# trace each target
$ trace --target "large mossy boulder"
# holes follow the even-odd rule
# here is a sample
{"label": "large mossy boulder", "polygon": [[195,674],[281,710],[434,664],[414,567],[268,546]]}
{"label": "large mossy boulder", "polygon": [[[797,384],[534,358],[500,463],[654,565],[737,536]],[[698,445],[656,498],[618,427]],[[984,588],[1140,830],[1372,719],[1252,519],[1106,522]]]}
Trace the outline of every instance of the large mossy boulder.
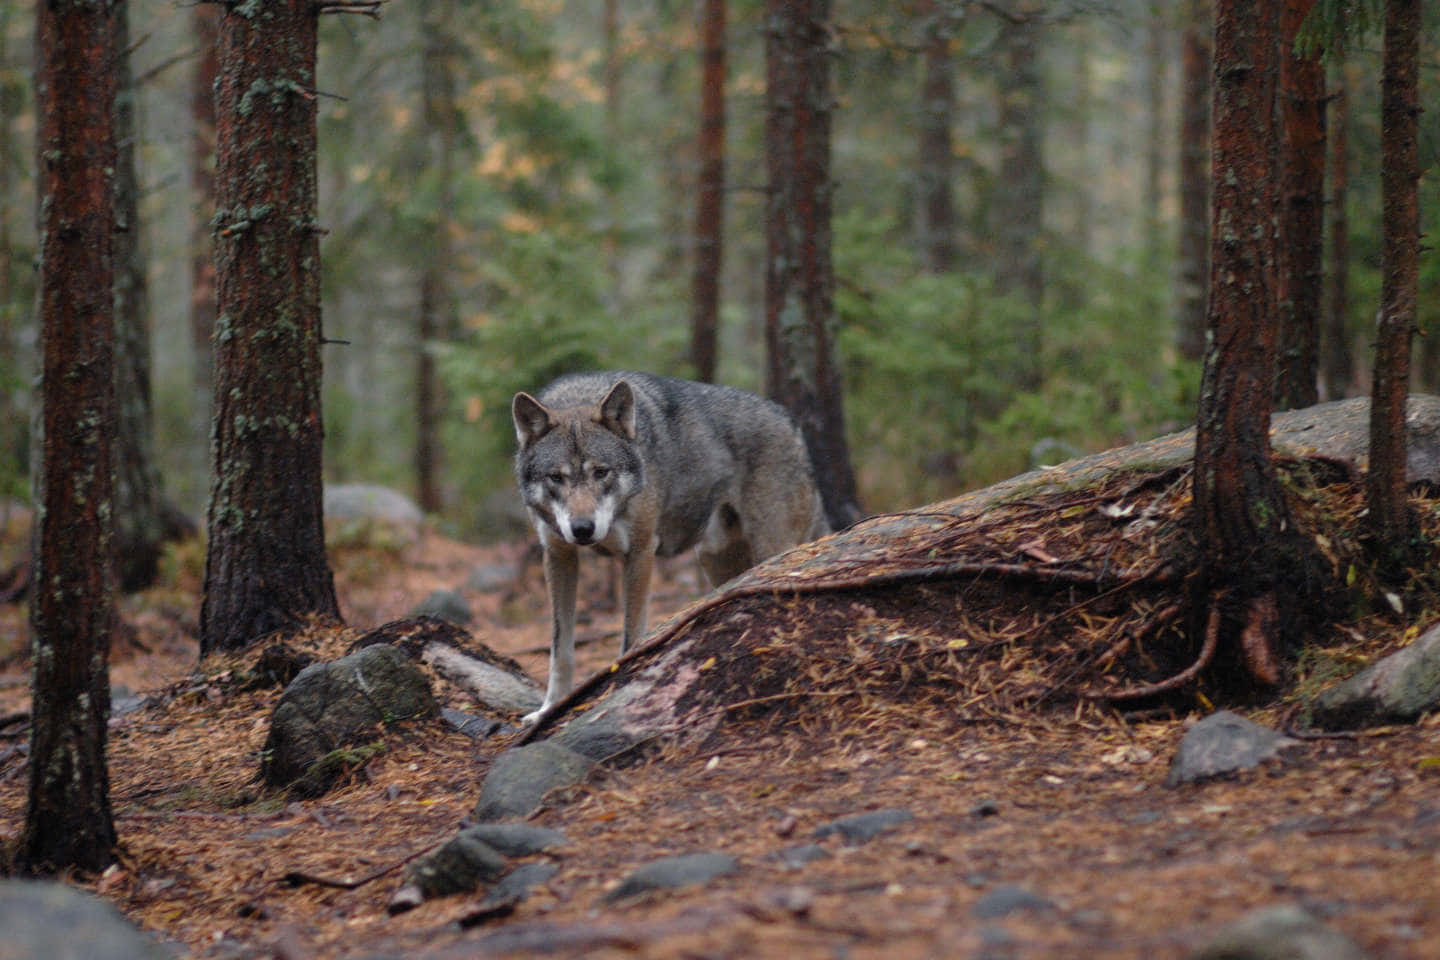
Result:
{"label": "large mossy boulder", "polygon": [[288,686],[274,712],[262,757],[262,776],[267,785],[287,788],[298,796],[319,796],[334,786],[347,771],[368,757],[380,729],[391,723],[437,717],[440,711],[424,672],[402,652],[387,645],[372,645],[338,660],[306,667]]}

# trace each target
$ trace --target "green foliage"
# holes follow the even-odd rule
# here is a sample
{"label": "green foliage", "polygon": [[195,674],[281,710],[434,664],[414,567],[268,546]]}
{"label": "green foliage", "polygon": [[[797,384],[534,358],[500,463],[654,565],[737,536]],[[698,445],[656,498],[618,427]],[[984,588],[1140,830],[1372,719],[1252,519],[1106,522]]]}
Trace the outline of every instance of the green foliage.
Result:
{"label": "green foliage", "polygon": [[1346,51],[1355,47],[1383,25],[1384,0],[1317,0],[1301,27],[1295,42],[1295,52],[1303,57],[1313,57],[1318,53],[1328,57],[1343,56]]}
{"label": "green foliage", "polygon": [[455,401],[445,438],[447,454],[453,463],[465,465],[457,479],[467,502],[476,503],[503,482],[511,469],[515,439],[509,404],[515,391],[536,390],[562,373],[613,368],[672,369],[680,350],[674,334],[684,335],[684,328],[673,324],[669,332],[643,315],[616,315],[604,305],[606,279],[601,263],[586,239],[555,232],[510,235],[481,268],[493,306],[487,312],[471,319],[469,335],[462,340],[434,345],[442,378]]}
{"label": "green foliage", "polygon": [[847,278],[836,300],[842,322],[840,348],[846,360],[848,417],[858,469],[872,493],[871,509],[886,509],[951,494],[1039,465],[1183,426],[1190,419],[1199,370],[1172,359],[1172,321],[1163,307],[1164,275],[1103,264],[1078,254],[1052,251],[1046,265],[1052,280],[1041,318],[1046,380],[1035,393],[1015,390],[1022,363],[1015,337],[1015,326],[1030,320],[1032,308],[1020,299],[998,293],[989,277],[974,273],[924,274],[885,223],[848,216],[837,224],[837,274]]}

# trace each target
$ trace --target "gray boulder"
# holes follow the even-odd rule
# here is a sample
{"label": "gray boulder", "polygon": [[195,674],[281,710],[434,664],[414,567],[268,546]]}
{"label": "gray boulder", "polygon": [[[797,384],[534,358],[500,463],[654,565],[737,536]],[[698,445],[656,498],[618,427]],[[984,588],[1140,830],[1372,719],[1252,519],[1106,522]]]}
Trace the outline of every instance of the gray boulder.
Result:
{"label": "gray boulder", "polygon": [[269,786],[287,787],[298,796],[317,796],[329,790],[364,754],[355,750],[375,741],[378,726],[404,720],[433,718],[440,712],[425,675],[414,662],[393,647],[377,644],[335,661],[307,666],[288,686],[274,712],[262,759],[262,777]]}
{"label": "gray boulder", "polygon": [[19,880],[0,880],[0,957],[17,960],[167,960],[174,955],[156,943],[127,921],[114,907],[100,899],[60,884]]}
{"label": "gray boulder", "polygon": [[1313,721],[1320,727],[1333,730],[1412,721],[1440,705],[1440,625],[1427,631],[1409,645],[1368,667],[1349,679],[1322,692],[1313,703]]}
{"label": "gray boulder", "polygon": [[423,533],[424,515],[414,501],[400,492],[380,485],[355,483],[326,486],[323,493],[323,509],[327,530],[327,542],[389,547],[410,545],[419,541]]}
{"label": "gray boulder", "polygon": [[1299,745],[1299,741],[1289,738],[1229,711],[1221,710],[1198,722],[1187,731],[1172,762],[1167,781],[1169,786],[1199,781],[1253,767],[1280,756],[1285,749]]}
{"label": "gray boulder", "polygon": [[546,795],[553,790],[581,783],[591,775],[596,765],[592,760],[552,740],[545,740],[507,750],[496,757],[484,779],[473,818],[478,821],[498,821],[523,819],[540,807]]}
{"label": "gray boulder", "polygon": [[661,858],[644,865],[637,869],[606,897],[607,902],[623,900],[652,890],[675,889],[707,883],[720,876],[731,874],[738,871],[739,865],[735,858],[723,853],[698,853]]}
{"label": "gray boulder", "polygon": [[1190,960],[1366,960],[1366,953],[1345,936],[1327,927],[1297,905],[1282,905],[1253,911],[1221,931],[1206,945],[1191,956]]}

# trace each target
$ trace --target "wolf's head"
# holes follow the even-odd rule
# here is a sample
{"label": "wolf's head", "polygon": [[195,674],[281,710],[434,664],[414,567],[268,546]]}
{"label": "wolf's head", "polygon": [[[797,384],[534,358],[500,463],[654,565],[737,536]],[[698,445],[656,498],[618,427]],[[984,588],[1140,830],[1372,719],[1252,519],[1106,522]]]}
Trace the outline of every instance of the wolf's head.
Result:
{"label": "wolf's head", "polygon": [[636,445],[636,416],[634,395],[629,383],[618,381],[599,403],[549,407],[522,391],[512,400],[512,414],[518,439],[517,479],[526,506],[538,526],[543,524],[570,544],[581,546],[612,544],[620,553],[627,548],[628,530],[624,514],[625,505],[643,483],[643,463]]}

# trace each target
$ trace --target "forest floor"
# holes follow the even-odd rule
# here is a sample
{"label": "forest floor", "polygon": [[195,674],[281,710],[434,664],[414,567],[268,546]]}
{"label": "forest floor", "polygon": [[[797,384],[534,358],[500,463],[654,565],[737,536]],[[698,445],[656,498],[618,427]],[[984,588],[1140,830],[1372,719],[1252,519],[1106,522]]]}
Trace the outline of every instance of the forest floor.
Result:
{"label": "forest floor", "polygon": [[[258,784],[259,755],[279,689],[242,689],[247,657],[197,663],[194,630],[198,607],[200,547],[191,543],[169,557],[164,585],[123,601],[126,630],[112,650],[111,682],[154,699],[112,723],[108,767],[121,862],[101,877],[76,878],[142,927],[200,957],[454,957],[514,953],[597,957],[1178,958],[1187,956],[1222,926],[1261,906],[1297,903],[1380,958],[1434,958],[1440,948],[1440,718],[1348,737],[1306,740],[1282,763],[1199,786],[1166,787],[1167,767],[1189,721],[1204,714],[1206,703],[1126,718],[1082,701],[998,712],[982,720],[931,697],[909,709],[841,717],[823,708],[737,720],[697,750],[662,750],[630,766],[610,769],[532,819],[567,835],[554,875],[510,914],[469,927],[484,892],[435,900],[395,917],[385,909],[409,858],[452,837],[474,806],[487,764],[514,736],[475,740],[439,722],[387,732],[386,749],[342,788],[316,800],[292,801]],[[473,638],[516,659],[536,678],[545,677],[548,616],[538,563],[525,542],[476,548],[427,532],[420,543],[394,549],[344,547],[333,560],[347,630],[313,630],[304,638],[324,655],[337,655],[366,630],[406,615],[435,589],[459,589],[473,610]],[[742,869],[703,886],[610,903],[606,897],[633,868],[661,856],[702,851],[734,855]],[[820,841],[831,855],[796,870],[773,859],[776,852],[811,840],[815,828],[845,814],[903,808],[913,819],[861,846]],[[618,618],[604,571],[592,562],[582,585],[581,674],[604,669],[618,651]],[[15,842],[24,814],[25,768],[13,726],[0,728],[0,844]],[[0,639],[11,638],[0,678],[0,718],[27,707],[22,608],[0,608]],[[663,565],[651,615],[655,624],[701,595],[692,562]],[[1241,710],[1258,721],[1281,727],[1290,704],[1281,700]],[[986,916],[985,897],[1016,887],[1024,908]],[[1354,636],[1357,651],[1402,628],[1371,619]],[[351,888],[285,881],[293,873],[363,882]],[[477,568],[503,583],[496,589],[466,588]],[[447,705],[474,710],[459,691],[438,687]]]}

